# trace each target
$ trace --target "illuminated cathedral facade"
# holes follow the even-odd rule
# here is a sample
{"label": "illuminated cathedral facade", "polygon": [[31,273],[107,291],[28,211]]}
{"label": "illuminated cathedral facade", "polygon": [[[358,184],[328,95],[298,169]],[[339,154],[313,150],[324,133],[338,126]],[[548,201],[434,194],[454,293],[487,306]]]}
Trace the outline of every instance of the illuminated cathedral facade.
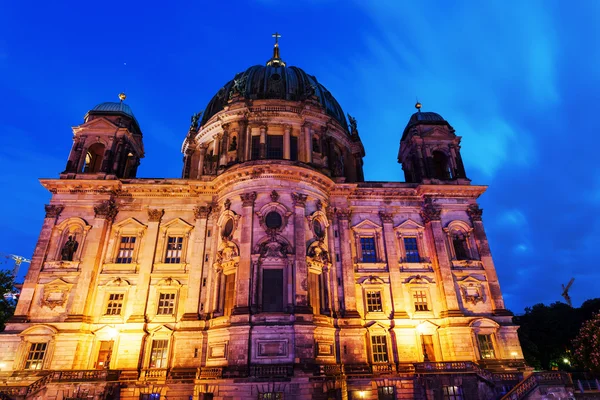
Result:
{"label": "illuminated cathedral facade", "polygon": [[73,127],[73,144],[65,169],[58,178],[40,180],[52,195],[15,314],[0,339],[0,399],[265,399],[492,399],[520,380],[525,367],[515,324],[505,307],[477,201],[487,187],[470,184],[461,158],[460,137],[440,114],[416,110],[400,136],[399,156],[406,182],[368,182],[363,175],[364,150],[354,118],[346,115],[334,97],[315,77],[280,60],[278,44],[266,65],[257,65],[237,74],[216,93],[202,114],[196,114],[181,146],[184,157],[181,179],[137,178],[137,169],[144,154],[142,129],[125,101],[102,103],[87,112],[81,125]]}

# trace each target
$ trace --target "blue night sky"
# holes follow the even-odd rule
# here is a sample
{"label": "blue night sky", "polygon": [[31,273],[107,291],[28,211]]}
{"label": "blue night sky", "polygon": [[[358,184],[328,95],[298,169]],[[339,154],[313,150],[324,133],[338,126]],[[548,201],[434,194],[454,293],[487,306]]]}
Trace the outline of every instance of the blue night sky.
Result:
{"label": "blue night sky", "polygon": [[600,1],[526,1],[412,2],[413,7],[398,1],[323,1],[288,2],[274,1],[254,2],[132,2],[4,2],[0,15],[0,181],[1,187],[0,252],[31,256],[50,196],[37,181],[41,177],[57,177],[64,168],[72,142],[71,126],[81,124],[85,112],[100,102],[117,100],[117,94],[123,90],[142,128],[146,152],[138,177],[180,177],[182,162],[180,148],[193,113],[202,110],[218,89],[238,72],[271,58],[272,32],[281,31],[281,58],[313,75],[332,92],[346,112],[355,116],[366,149],[365,170],[366,180],[403,181],[403,174],[396,160],[401,132],[410,117],[417,95],[425,111],[436,111],[448,120],[463,139],[462,151],[467,173],[474,183],[490,185],[481,199],[485,223],[507,306],[519,314],[525,306],[561,300],[561,284],[575,277],[571,293],[575,307],[586,299],[600,296],[600,269],[595,255],[600,247],[600,170],[596,124],[600,106]]}

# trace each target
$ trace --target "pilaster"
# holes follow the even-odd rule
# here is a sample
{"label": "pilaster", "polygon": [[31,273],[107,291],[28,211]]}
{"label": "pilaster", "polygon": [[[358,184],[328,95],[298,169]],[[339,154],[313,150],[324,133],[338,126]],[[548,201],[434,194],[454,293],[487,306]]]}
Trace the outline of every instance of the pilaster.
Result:
{"label": "pilaster", "polygon": [[339,226],[340,246],[340,251],[342,259],[342,268],[344,309],[343,312],[345,318],[358,318],[360,316],[357,310],[356,301],[356,292],[354,268],[351,250],[351,242],[352,238],[349,226],[351,214],[350,210],[347,209],[343,210],[338,210],[337,217]]}
{"label": "pilaster", "polygon": [[391,213],[381,212],[379,213],[383,227],[383,232],[388,268],[390,276],[390,288],[393,304],[393,313],[392,315],[394,319],[402,318],[406,318],[407,316],[404,300],[403,288],[401,276],[398,264],[398,257],[396,249],[396,241],[393,224],[393,216]]}
{"label": "pilaster", "polygon": [[292,197],[294,208],[294,245],[296,253],[295,260],[295,309],[295,313],[310,314],[312,310],[308,303],[308,271],[306,261],[306,237],[305,214],[305,210],[307,195],[299,193],[292,193]]}
{"label": "pilaster", "polygon": [[236,284],[236,290],[234,306],[232,314],[236,315],[243,314],[249,314],[250,309],[249,305],[251,268],[251,261],[253,222],[254,204],[257,196],[256,192],[250,192],[241,195],[242,207],[240,245],[240,259],[237,271]]}

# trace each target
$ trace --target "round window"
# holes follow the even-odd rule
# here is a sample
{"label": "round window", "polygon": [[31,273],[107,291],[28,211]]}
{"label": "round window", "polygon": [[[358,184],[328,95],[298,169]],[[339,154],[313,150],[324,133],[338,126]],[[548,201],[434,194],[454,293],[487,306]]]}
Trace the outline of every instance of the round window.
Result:
{"label": "round window", "polygon": [[320,238],[324,237],[324,232],[323,228],[321,224],[317,219],[313,220],[313,230],[316,236]]}
{"label": "round window", "polygon": [[228,237],[232,234],[234,226],[233,220],[230,217],[225,224],[222,230],[222,236],[224,237]]}
{"label": "round window", "polygon": [[281,227],[282,225],[282,218],[280,214],[274,211],[270,211],[266,216],[265,219],[265,223],[268,228],[273,229],[277,229]]}

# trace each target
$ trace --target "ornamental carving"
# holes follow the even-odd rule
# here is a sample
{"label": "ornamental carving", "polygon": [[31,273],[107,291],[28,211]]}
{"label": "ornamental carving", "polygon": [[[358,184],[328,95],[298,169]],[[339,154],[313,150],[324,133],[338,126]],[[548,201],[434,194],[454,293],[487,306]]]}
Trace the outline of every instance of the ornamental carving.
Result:
{"label": "ornamental carving", "polygon": [[471,204],[467,209],[467,213],[472,221],[481,221],[482,217],[483,209],[480,208],[478,204]]}
{"label": "ornamental carving", "polygon": [[351,216],[351,210],[347,209],[339,209],[335,211],[339,220],[344,220],[349,221]]}
{"label": "ornamental carving", "polygon": [[224,238],[219,250],[216,256],[216,263],[225,263],[233,260],[239,256],[239,251],[237,245],[232,241]]}
{"label": "ornamental carving", "polygon": [[253,206],[257,196],[257,192],[249,192],[251,193],[247,193],[240,195],[240,197],[242,201],[242,206],[245,207],[249,206]]}
{"label": "ornamental carving", "polygon": [[160,222],[161,219],[164,214],[164,209],[148,209],[148,214],[149,222]]}
{"label": "ornamental carving", "polygon": [[316,240],[308,247],[307,252],[307,257],[309,258],[309,262],[319,263],[322,264],[326,264],[330,262],[329,254],[323,240]]}
{"label": "ornamental carving", "polygon": [[118,212],[118,208],[113,199],[107,200],[94,207],[95,217],[104,219],[113,220]]}
{"label": "ornamental carving", "polygon": [[46,218],[57,218],[60,214],[64,208],[63,206],[53,205],[45,205]]}
{"label": "ornamental carving", "polygon": [[209,206],[198,206],[194,208],[194,215],[195,219],[206,219],[210,213],[211,211],[211,207]]}
{"label": "ornamental carving", "polygon": [[323,204],[321,200],[317,200],[316,205],[316,209],[319,211],[321,211],[323,207]]}
{"label": "ornamental carving", "polygon": [[273,190],[270,195],[270,197],[273,202],[277,202],[280,196],[279,195],[277,192],[278,191]]}
{"label": "ornamental carving", "polygon": [[465,285],[461,285],[461,289],[464,300],[468,303],[475,305],[479,302],[484,302],[482,288],[480,284],[473,283],[469,283]]}
{"label": "ornamental carving", "polygon": [[381,219],[382,223],[393,223],[393,213],[379,212],[379,215]]}
{"label": "ornamental carving", "polygon": [[224,203],[224,208],[225,210],[229,210],[231,206],[231,201],[228,199],[226,199]]}
{"label": "ornamental carving", "polygon": [[292,195],[291,195],[294,206],[303,207],[305,207],[307,198],[307,195],[299,193],[292,193]]}
{"label": "ornamental carving", "polygon": [[293,254],[293,251],[290,245],[286,240],[281,237],[277,235],[269,235],[269,239],[259,244],[257,251],[260,255],[261,258],[287,258],[288,254]]}
{"label": "ornamental carving", "polygon": [[59,279],[45,285],[43,291],[40,301],[41,306],[51,309],[58,307],[64,307],[66,303],[70,289],[71,289],[72,285],[65,282],[65,281]]}
{"label": "ornamental carving", "polygon": [[441,209],[437,206],[435,206],[430,198],[427,198],[425,201],[420,214],[424,222],[424,223],[428,223],[432,221],[440,221],[441,219],[440,214],[441,216]]}

